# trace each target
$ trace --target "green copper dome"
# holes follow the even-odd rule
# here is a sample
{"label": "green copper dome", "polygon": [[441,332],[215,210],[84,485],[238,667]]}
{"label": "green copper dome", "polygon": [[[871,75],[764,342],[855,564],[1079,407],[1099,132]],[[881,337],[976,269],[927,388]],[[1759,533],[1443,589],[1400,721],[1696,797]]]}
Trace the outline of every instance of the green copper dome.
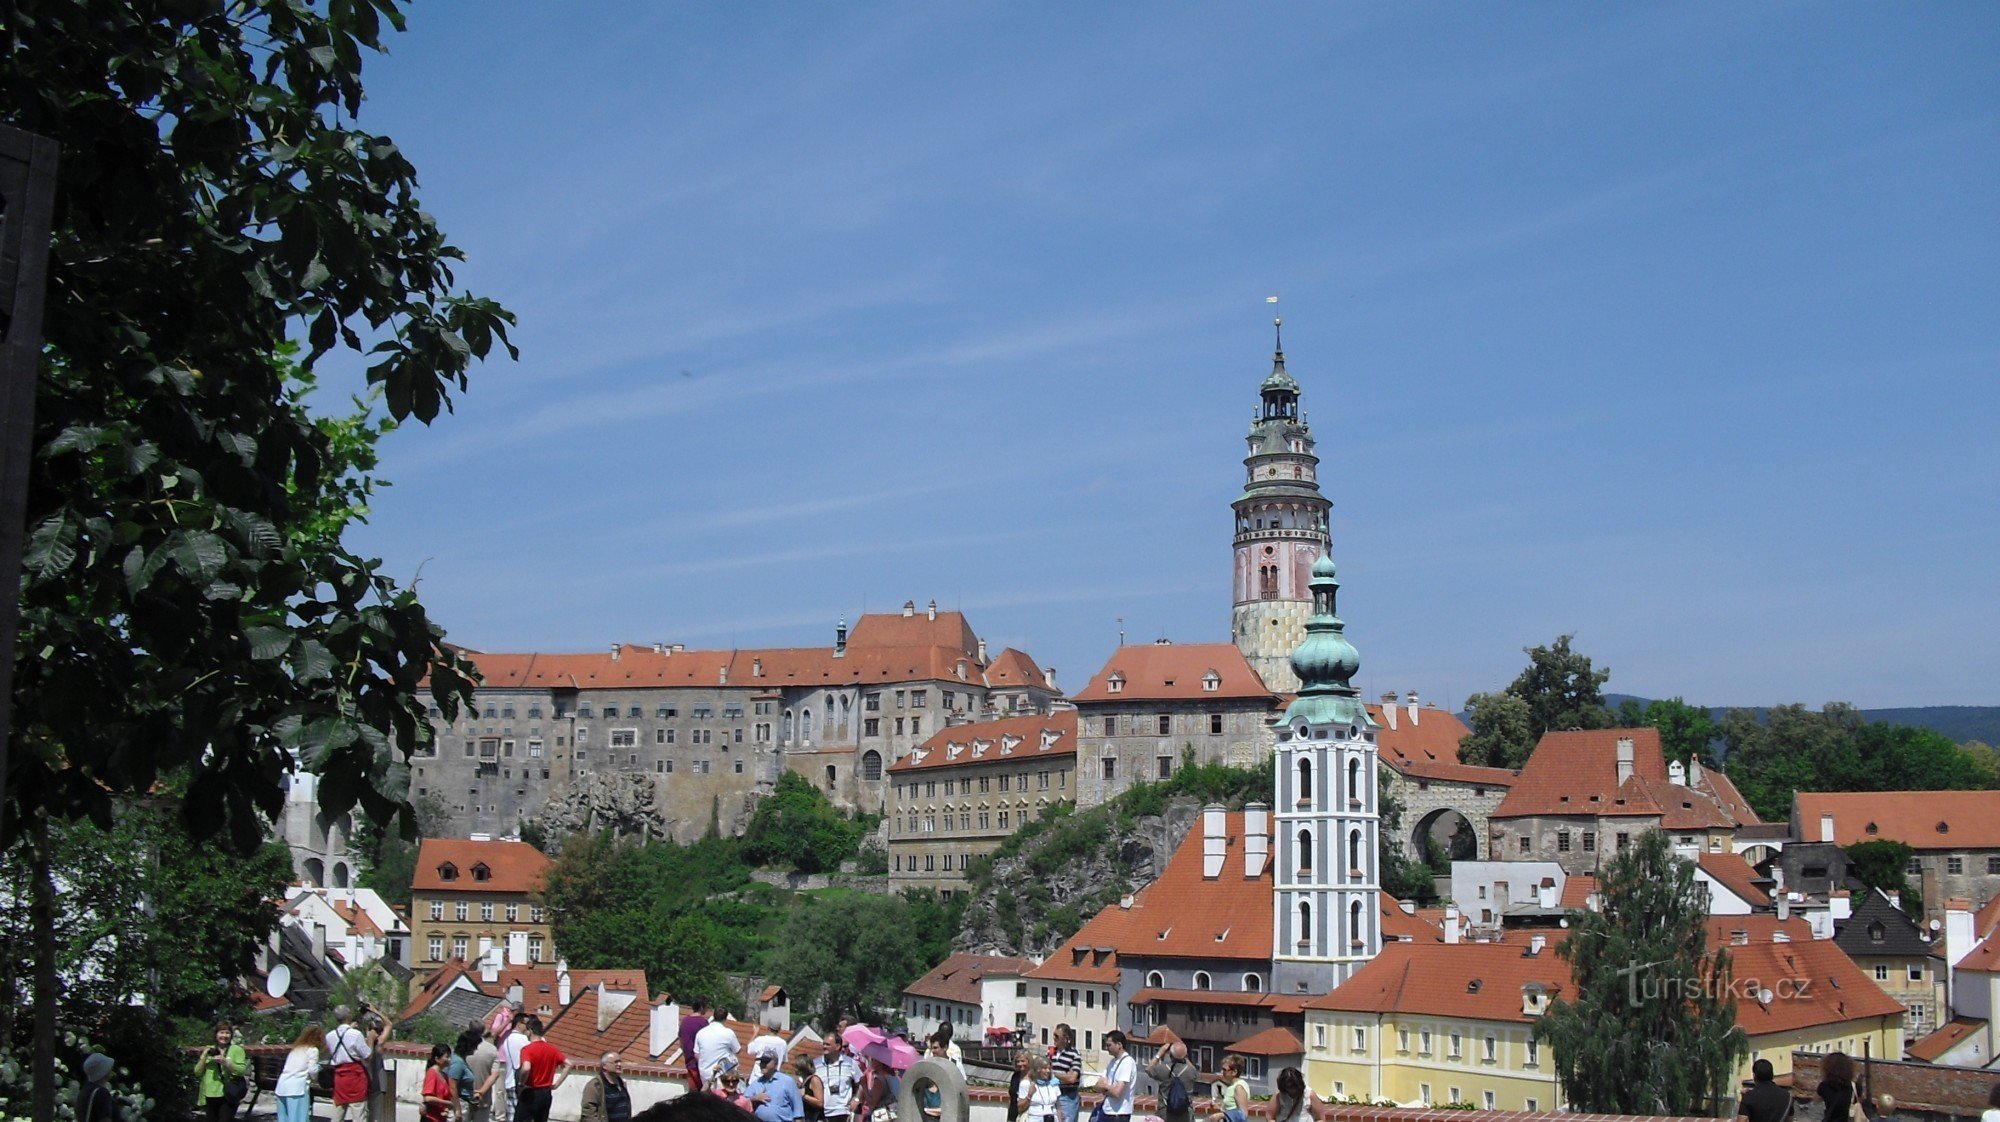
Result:
{"label": "green copper dome", "polygon": [[1261,384],[1260,391],[1267,393],[1278,391],[1295,395],[1301,393],[1301,387],[1286,371],[1283,351],[1275,351],[1273,370]]}
{"label": "green copper dome", "polygon": [[1365,706],[1351,682],[1359,668],[1359,653],[1344,635],[1344,623],[1335,613],[1335,600],[1339,584],[1330,554],[1323,554],[1312,567],[1310,584],[1316,609],[1306,624],[1306,636],[1290,657],[1291,665],[1301,683],[1299,696],[1288,708],[1282,720],[1288,724],[1302,718],[1311,724],[1338,724],[1369,723]]}

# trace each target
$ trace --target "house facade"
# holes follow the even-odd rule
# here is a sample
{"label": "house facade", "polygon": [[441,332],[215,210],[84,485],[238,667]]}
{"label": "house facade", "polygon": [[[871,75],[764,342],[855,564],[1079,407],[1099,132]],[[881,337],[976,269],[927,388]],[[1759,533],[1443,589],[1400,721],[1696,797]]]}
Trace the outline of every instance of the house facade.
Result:
{"label": "house facade", "polygon": [[1979,907],[2000,894],[2000,791],[1915,791],[1903,792],[1797,793],[1794,798],[1791,822],[1794,840],[1848,846],[1868,841],[1893,840],[1909,846],[1913,852],[1906,872],[1921,895],[1921,914],[1938,919],[1948,898],[1966,898]]}
{"label": "house facade", "polygon": [[1077,713],[1067,707],[1049,714],[1032,714],[949,726],[888,768],[886,819],[891,881],[901,888],[929,888],[948,894],[965,890],[970,862],[993,851],[1013,832],[1055,806],[1076,801]]}
{"label": "house facade", "polygon": [[424,977],[450,964],[480,961],[491,953],[511,968],[555,963],[552,932],[540,898],[543,877],[552,862],[533,846],[517,841],[427,838],[420,844],[413,881],[409,924],[412,943],[412,968]]}
{"label": "house facade", "polygon": [[1166,778],[1188,758],[1197,763],[1254,764],[1270,757],[1272,738],[1269,722],[1277,711],[1277,700],[1235,645],[1225,643],[1177,644],[1162,640],[1151,644],[1122,646],[1074,697],[1078,724],[1079,805],[1090,806],[1109,800],[1135,783]]}

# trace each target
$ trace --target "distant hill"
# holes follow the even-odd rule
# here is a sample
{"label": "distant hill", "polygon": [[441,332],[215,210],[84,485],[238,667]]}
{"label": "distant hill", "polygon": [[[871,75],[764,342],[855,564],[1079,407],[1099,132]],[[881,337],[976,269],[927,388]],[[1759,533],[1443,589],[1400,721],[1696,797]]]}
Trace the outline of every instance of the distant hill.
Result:
{"label": "distant hill", "polygon": [[[1975,740],[1990,744],[2000,744],[2000,706],[1925,706],[1866,709],[1860,711],[1871,722],[1897,724],[1931,729],[1959,742]],[[1607,705],[1615,709],[1628,698],[1642,705],[1649,704],[1651,699],[1621,694],[1606,694]],[[1719,721],[1729,707],[1710,707],[1711,718]],[[1763,707],[1755,707],[1755,711],[1762,717]]]}

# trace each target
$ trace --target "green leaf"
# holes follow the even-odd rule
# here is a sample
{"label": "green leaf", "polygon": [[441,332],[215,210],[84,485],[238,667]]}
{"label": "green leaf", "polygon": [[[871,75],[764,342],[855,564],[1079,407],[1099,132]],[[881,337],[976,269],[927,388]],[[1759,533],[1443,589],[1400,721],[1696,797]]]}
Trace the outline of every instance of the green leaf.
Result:
{"label": "green leaf", "polygon": [[314,639],[308,639],[298,643],[291,659],[291,664],[295,677],[302,682],[309,682],[325,678],[330,675],[336,663],[334,656],[322,643]]}
{"label": "green leaf", "polygon": [[253,626],[244,628],[244,637],[249,646],[251,657],[263,661],[275,660],[283,657],[291,648],[294,636],[290,630],[273,626]]}

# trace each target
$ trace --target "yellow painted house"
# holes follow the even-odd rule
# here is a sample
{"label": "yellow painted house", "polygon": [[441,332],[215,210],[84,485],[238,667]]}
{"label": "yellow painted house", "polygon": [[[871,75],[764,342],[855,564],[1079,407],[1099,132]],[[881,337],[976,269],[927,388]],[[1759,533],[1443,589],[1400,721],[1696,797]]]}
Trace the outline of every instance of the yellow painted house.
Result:
{"label": "yellow painted house", "polygon": [[[1414,1104],[1464,1103],[1483,1110],[1546,1111],[1563,1107],[1552,1053],[1533,1039],[1534,1023],[1571,986],[1568,966],[1538,934],[1518,934],[1501,943],[1394,942],[1335,991],[1305,1002],[1305,1076],[1316,1094]],[[1774,917],[1721,917],[1711,922],[1711,947],[1729,943],[1739,1020],[1751,1047],[1738,1074],[1746,1082],[1753,1059],[1770,1059],[1780,1074],[1789,1071],[1792,1050],[1832,1051],[1901,1058],[1903,1009],[1831,942],[1806,939],[1804,923],[1779,924]]]}

